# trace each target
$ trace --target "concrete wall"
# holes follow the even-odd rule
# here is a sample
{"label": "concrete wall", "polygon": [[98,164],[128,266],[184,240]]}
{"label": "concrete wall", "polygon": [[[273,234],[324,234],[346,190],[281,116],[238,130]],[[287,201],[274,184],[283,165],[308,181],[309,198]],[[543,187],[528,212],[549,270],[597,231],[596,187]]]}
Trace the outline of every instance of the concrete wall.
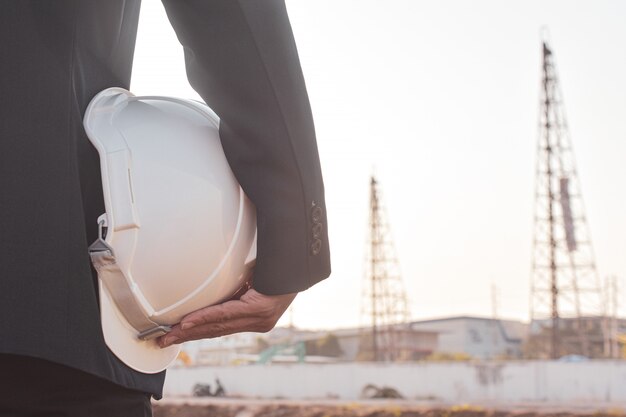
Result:
{"label": "concrete wall", "polygon": [[234,367],[213,367],[175,368],[168,370],[165,386],[165,396],[191,395],[193,384],[206,382],[214,387],[214,378],[219,377],[228,394],[250,397],[303,399],[308,398],[325,398],[358,399],[364,386],[368,384],[393,387],[409,399],[427,399],[456,402],[510,401],[515,402],[542,402],[565,403],[573,401],[580,402],[626,402],[626,361],[607,361],[575,363],[542,361],[512,362],[455,363],[377,364],[354,363],[319,365],[305,364],[283,365],[254,365]]}

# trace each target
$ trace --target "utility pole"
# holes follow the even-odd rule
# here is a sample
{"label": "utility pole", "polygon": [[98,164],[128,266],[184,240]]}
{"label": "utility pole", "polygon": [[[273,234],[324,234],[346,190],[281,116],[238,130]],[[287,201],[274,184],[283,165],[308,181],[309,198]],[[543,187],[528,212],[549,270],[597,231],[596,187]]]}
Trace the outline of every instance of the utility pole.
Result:
{"label": "utility pole", "polygon": [[491,294],[492,312],[492,316],[494,320],[498,320],[498,288],[496,284],[492,282],[491,287]]}
{"label": "utility pole", "polygon": [[605,289],[604,293],[605,297],[605,305],[606,309],[605,318],[606,322],[605,326],[608,330],[605,335],[605,356],[612,358],[619,358],[620,354],[619,350],[618,309],[619,291],[617,277],[615,276],[607,276],[605,280]]}
{"label": "utility pole", "polygon": [[294,320],[294,305],[292,304],[289,308],[289,328],[293,331],[294,327],[295,329]]}
{"label": "utility pole", "polygon": [[611,334],[612,358],[619,358],[619,344],[618,340],[619,334],[618,324],[619,304],[618,306],[619,294],[618,280],[617,276],[612,276],[612,310],[611,319],[612,317]]}
{"label": "utility pole", "polygon": [[402,359],[403,349],[401,342],[403,327],[408,323],[409,315],[407,299],[399,269],[399,265],[386,216],[381,200],[379,184],[373,175],[370,180],[369,232],[366,283],[363,301],[364,312],[368,319],[370,332],[361,337],[360,351],[369,353],[369,357],[375,361],[394,361]]}
{"label": "utility pole", "polygon": [[[537,146],[533,252],[531,279],[531,319],[538,330],[531,337],[535,339],[535,356],[557,358],[565,354],[579,354],[587,356],[602,355],[602,349],[598,349],[607,327],[603,325],[596,326],[603,321],[602,291],[596,267],[579,181],[552,50],[544,38],[542,45],[542,70],[538,144]],[[585,321],[591,321],[591,327]]]}
{"label": "utility pole", "polygon": [[495,283],[491,283],[491,292],[492,314],[492,355],[491,353],[492,358],[495,357],[496,352],[499,338],[499,328],[498,303],[498,288]]}

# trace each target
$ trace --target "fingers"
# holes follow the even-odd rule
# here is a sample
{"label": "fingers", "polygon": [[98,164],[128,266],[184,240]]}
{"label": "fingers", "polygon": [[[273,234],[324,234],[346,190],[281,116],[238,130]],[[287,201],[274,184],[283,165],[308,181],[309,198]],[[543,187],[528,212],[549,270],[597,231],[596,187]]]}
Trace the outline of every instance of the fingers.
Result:
{"label": "fingers", "polygon": [[220,322],[224,322],[246,317],[257,317],[262,319],[267,317],[280,316],[295,297],[295,294],[290,294],[278,296],[267,296],[259,293],[250,288],[239,300],[231,300],[217,305],[206,307],[191,313],[184,317],[181,321],[181,326],[183,330],[189,329],[197,325]]}
{"label": "fingers", "polygon": [[273,296],[269,296],[258,293],[254,289],[250,289],[237,300],[232,300],[216,305],[203,308],[189,314],[182,319],[179,325],[174,326],[171,332],[159,338],[157,342],[161,348],[187,341],[218,337],[241,332],[266,332],[272,329],[280,317],[295,297],[296,293]]}
{"label": "fingers", "polygon": [[243,318],[224,322],[216,322],[198,325],[188,330],[182,330],[180,326],[175,326],[170,333],[159,338],[157,342],[161,348],[176,344],[182,343],[187,341],[219,337],[235,333],[244,332],[264,332],[269,330],[268,326],[252,318]]}
{"label": "fingers", "polygon": [[235,320],[243,317],[248,314],[245,310],[245,304],[237,299],[220,304],[203,308],[189,314],[182,319],[180,325],[183,330],[189,329],[198,325],[210,323],[220,323]]}

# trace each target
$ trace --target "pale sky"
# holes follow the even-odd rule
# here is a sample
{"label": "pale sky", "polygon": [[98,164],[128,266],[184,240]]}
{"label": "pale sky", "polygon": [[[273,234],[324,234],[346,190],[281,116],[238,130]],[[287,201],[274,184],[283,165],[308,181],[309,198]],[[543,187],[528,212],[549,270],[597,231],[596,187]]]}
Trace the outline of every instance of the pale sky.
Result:
{"label": "pale sky", "polygon": [[[626,1],[378,0],[287,0],[287,5],[296,39],[314,115],[326,191],[333,272],[331,277],[295,298],[293,318],[296,327],[329,328],[359,325],[368,213],[368,178],[374,167],[380,181],[413,319],[465,314],[491,316],[492,310],[490,286],[494,281],[499,289],[498,313],[501,317],[528,320],[534,178],[541,59],[540,28],[547,24],[558,70],[600,276],[617,275],[624,287],[619,298],[626,314],[626,188],[622,185],[626,171]],[[154,94],[199,98],[187,82],[182,51],[159,0],[143,0],[131,87],[135,95]]]}

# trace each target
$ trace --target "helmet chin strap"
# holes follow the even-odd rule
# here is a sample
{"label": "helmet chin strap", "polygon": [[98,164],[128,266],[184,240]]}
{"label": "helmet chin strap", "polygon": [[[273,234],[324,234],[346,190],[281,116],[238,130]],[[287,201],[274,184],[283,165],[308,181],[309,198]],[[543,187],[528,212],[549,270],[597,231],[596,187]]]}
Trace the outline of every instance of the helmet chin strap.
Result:
{"label": "helmet chin strap", "polygon": [[103,237],[103,231],[106,221],[101,219],[98,225],[98,237],[89,247],[89,253],[92,263],[98,274],[99,279],[104,283],[112,298],[117,307],[129,324],[138,331],[137,337],[142,340],[150,340],[163,335],[171,331],[171,326],[161,325],[151,320],[134,297],[129,281],[119,267],[116,260],[113,249],[105,241]]}

